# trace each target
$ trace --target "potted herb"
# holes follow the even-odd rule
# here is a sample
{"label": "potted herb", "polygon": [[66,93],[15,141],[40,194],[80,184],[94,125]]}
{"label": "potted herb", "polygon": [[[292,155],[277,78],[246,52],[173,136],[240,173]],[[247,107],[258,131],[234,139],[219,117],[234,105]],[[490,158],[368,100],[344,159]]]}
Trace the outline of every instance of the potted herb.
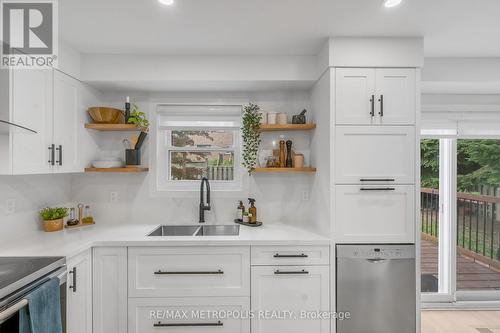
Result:
{"label": "potted herb", "polygon": [[39,215],[43,222],[44,231],[49,232],[58,231],[63,229],[63,223],[64,217],[68,216],[68,209],[63,207],[59,207],[51,208],[47,207],[40,210]]}
{"label": "potted herb", "polygon": [[257,162],[257,158],[259,146],[261,141],[260,136],[260,122],[262,118],[262,114],[258,112],[261,108],[257,105],[250,103],[249,105],[244,107],[243,120],[242,134],[243,138],[243,159],[242,164],[248,171],[250,173],[252,172]]}
{"label": "potted herb", "polygon": [[142,127],[146,128],[149,126],[149,122],[146,117],[146,114],[138,109],[137,105],[133,104],[132,103],[132,108],[130,113],[130,117],[128,119],[128,123],[130,124],[134,124],[138,127]]}

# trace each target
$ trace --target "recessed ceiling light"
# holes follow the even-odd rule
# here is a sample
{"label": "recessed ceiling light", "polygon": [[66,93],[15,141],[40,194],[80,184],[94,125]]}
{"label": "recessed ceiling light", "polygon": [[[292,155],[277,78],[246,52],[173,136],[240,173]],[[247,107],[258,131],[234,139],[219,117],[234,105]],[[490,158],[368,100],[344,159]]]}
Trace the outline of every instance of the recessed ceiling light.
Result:
{"label": "recessed ceiling light", "polygon": [[158,2],[164,5],[173,5],[174,1],[175,0],[158,0]]}
{"label": "recessed ceiling light", "polygon": [[401,5],[402,0],[385,0],[384,5],[386,8],[390,8],[398,6],[400,3]]}

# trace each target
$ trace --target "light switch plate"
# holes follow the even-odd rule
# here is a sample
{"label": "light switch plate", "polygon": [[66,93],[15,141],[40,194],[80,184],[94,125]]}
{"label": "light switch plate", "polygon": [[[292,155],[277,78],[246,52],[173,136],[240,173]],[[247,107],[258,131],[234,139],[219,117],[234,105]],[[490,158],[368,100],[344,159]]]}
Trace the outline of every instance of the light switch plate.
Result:
{"label": "light switch plate", "polygon": [[7,199],[5,203],[5,210],[7,215],[11,215],[15,214],[16,206],[16,200],[14,199]]}
{"label": "light switch plate", "polygon": [[118,201],[118,192],[110,192],[110,202],[113,203],[117,203]]}

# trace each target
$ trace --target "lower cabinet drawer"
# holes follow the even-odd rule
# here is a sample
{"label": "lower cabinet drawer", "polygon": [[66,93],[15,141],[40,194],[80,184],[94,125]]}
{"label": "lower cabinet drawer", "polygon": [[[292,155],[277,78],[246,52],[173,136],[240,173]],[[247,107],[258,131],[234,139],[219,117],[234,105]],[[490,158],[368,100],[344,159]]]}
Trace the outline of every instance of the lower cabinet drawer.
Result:
{"label": "lower cabinet drawer", "polygon": [[156,333],[165,331],[171,333],[195,333],[199,332],[208,333],[214,332],[221,333],[250,333],[249,306],[250,302],[249,297],[194,297],[192,298],[141,298],[129,299],[128,312],[128,333]]}
{"label": "lower cabinet drawer", "polygon": [[142,247],[130,248],[128,255],[129,297],[187,297],[210,296],[250,296],[250,247],[236,246],[229,247],[172,247],[146,248]]}
{"label": "lower cabinet drawer", "polygon": [[251,251],[251,264],[254,265],[329,265],[329,246],[252,246]]}
{"label": "lower cabinet drawer", "polygon": [[330,266],[252,266],[252,282],[251,305],[254,316],[251,325],[253,333],[330,333]]}

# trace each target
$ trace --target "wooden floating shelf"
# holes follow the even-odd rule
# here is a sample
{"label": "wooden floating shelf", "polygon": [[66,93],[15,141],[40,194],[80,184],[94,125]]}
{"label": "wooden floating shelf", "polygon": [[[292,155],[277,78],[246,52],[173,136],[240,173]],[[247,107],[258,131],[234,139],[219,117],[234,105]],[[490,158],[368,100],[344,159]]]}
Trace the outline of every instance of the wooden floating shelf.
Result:
{"label": "wooden floating shelf", "polygon": [[85,123],[85,128],[90,129],[101,131],[143,131],[147,130],[147,128],[141,127],[137,127],[136,125],[132,124],[101,124],[87,123],[86,125]]}
{"label": "wooden floating shelf", "polygon": [[112,168],[98,168],[88,167],[90,168],[85,168],[85,172],[97,172],[118,173],[135,173],[148,172],[150,168],[144,167],[132,167]]}
{"label": "wooden floating shelf", "polygon": [[311,130],[316,128],[316,124],[272,124],[274,125],[268,124],[261,124],[260,127],[260,131],[262,132],[279,131],[298,131]]}
{"label": "wooden floating shelf", "polygon": [[311,167],[295,168],[278,168],[274,167],[276,168],[256,168],[252,171],[258,173],[314,173],[316,172],[316,168]]}

